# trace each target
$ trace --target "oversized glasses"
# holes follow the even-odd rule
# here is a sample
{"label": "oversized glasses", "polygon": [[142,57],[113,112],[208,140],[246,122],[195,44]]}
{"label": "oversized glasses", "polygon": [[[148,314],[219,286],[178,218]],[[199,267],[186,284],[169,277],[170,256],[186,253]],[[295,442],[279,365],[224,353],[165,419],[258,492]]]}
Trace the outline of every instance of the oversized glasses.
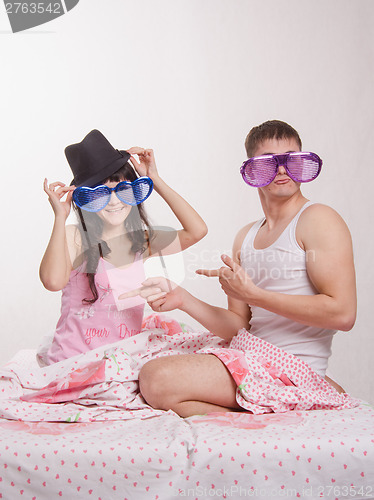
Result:
{"label": "oversized glasses", "polygon": [[254,187],[261,187],[270,184],[274,179],[277,174],[280,165],[284,166],[287,174],[291,179],[298,183],[303,183],[312,181],[319,175],[322,165],[322,161],[316,153],[308,152],[293,152],[291,153],[276,155],[264,155],[250,158],[244,162],[240,169],[240,172],[245,182]]}
{"label": "oversized glasses", "polygon": [[76,205],[84,210],[91,212],[97,212],[103,209],[109,202],[112,192],[114,191],[118,199],[123,203],[134,206],[140,204],[148,198],[153,189],[153,181],[148,177],[138,177],[134,182],[125,181],[119,182],[113,189],[105,185],[100,185],[93,188],[83,186],[75,189],[73,192],[73,199]]}

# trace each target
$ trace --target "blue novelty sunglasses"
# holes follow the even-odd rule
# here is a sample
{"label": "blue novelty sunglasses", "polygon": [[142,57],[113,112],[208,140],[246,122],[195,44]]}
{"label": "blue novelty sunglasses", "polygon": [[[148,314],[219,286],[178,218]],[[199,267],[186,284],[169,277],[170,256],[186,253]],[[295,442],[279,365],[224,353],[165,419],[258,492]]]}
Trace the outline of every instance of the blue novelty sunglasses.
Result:
{"label": "blue novelty sunglasses", "polygon": [[93,188],[83,186],[75,189],[73,193],[73,200],[77,206],[86,211],[93,212],[97,212],[103,209],[108,204],[111,197],[111,193],[114,191],[118,199],[123,203],[134,206],[144,202],[150,195],[153,189],[153,181],[148,177],[138,177],[134,182],[124,181],[120,182],[113,188],[104,185],[100,185]]}

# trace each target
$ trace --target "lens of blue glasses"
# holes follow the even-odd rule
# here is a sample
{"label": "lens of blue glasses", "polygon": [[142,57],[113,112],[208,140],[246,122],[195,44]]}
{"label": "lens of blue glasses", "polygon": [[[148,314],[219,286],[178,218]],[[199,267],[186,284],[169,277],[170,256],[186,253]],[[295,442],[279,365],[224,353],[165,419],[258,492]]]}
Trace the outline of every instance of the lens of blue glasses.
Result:
{"label": "lens of blue glasses", "polygon": [[111,195],[111,191],[105,186],[99,186],[95,188],[84,187],[74,190],[73,195],[73,199],[77,206],[87,211],[92,212],[97,212],[103,209],[108,203]]}
{"label": "lens of blue glasses", "polygon": [[119,200],[124,203],[130,205],[136,205],[137,203],[134,197],[132,187],[130,183],[129,183],[122,182],[117,185],[115,189],[115,193]]}
{"label": "lens of blue glasses", "polygon": [[141,177],[131,183],[122,183],[118,184],[115,190],[118,198],[123,202],[130,205],[136,205],[143,202],[148,198],[151,193],[153,189],[153,183],[151,179],[147,177]]}

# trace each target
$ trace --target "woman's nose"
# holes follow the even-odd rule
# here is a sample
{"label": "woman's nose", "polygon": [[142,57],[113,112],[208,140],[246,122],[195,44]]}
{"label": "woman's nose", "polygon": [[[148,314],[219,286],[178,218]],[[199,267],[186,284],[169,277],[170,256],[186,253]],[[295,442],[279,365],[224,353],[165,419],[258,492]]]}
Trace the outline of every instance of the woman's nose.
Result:
{"label": "woman's nose", "polygon": [[112,191],[110,197],[110,199],[108,203],[109,205],[113,205],[117,204],[117,203],[119,200],[114,191]]}

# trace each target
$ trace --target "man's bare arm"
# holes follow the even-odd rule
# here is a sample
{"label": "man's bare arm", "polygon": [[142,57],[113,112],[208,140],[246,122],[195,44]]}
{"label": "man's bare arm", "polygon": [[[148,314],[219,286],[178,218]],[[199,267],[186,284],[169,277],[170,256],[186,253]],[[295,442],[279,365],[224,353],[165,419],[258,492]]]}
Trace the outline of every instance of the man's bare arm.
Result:
{"label": "man's bare arm", "polygon": [[356,315],[356,288],[351,237],[348,229],[342,218],[332,209],[323,205],[312,205],[301,215],[298,226],[300,238],[307,254],[307,272],[310,279],[317,292],[315,295],[292,295],[264,290],[256,286],[242,268],[228,257],[222,258],[227,267],[219,270],[205,271],[201,274],[219,277],[223,290],[232,298],[242,300],[250,305],[259,307],[301,323],[317,327],[347,331],[353,327]]}

